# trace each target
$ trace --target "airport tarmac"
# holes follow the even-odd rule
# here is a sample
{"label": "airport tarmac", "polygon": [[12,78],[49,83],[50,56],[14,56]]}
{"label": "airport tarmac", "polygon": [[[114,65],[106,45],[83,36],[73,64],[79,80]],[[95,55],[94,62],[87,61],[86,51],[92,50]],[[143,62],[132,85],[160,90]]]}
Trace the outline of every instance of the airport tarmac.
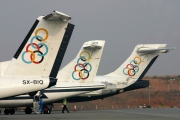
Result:
{"label": "airport tarmac", "polygon": [[66,113],[62,114],[61,111],[52,111],[52,113],[50,114],[35,114],[27,115],[23,113],[25,112],[17,112],[13,115],[5,115],[1,114],[0,116],[0,120],[73,120],[71,119],[76,120],[111,120],[180,120],[180,108],[166,108],[162,109],[158,108],[149,108],[147,109],[132,109],[106,110],[94,110],[78,111],[76,112],[70,111],[70,113]]}

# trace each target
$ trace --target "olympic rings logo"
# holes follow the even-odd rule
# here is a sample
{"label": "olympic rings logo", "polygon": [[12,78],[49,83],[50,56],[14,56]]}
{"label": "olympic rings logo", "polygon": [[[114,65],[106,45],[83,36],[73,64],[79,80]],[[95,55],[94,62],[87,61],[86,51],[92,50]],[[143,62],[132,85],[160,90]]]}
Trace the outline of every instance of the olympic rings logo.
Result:
{"label": "olympic rings logo", "polygon": [[[44,60],[44,56],[46,56],[48,52],[48,46],[42,42],[45,42],[48,38],[48,32],[47,30],[43,28],[40,28],[35,31],[35,35],[31,38],[30,42],[31,43],[26,46],[26,52],[25,50],[22,54],[22,58],[23,62],[27,63],[28,64],[34,63],[35,64],[39,64]],[[29,60],[25,60],[25,55],[29,53],[30,54],[30,58],[29,59],[31,60],[27,61]],[[45,34],[44,38],[41,36],[37,34],[41,34],[43,31]],[[46,49],[42,51],[46,51],[43,53],[41,50],[40,52],[41,47],[42,49],[44,48]],[[38,56],[42,58],[39,60],[37,60],[37,57]],[[39,44],[37,44],[37,41],[39,41]],[[35,49],[34,52],[32,49]],[[38,40],[35,42],[33,41]],[[31,50],[30,48],[31,47]],[[37,53],[37,56],[36,55]]]}
{"label": "olympic rings logo", "polygon": [[134,76],[139,70],[139,65],[141,64],[142,60],[139,56],[135,56],[137,57],[133,57],[135,58],[128,64],[127,65],[123,70],[123,72],[125,75]]}
{"label": "olympic rings logo", "polygon": [[92,66],[89,62],[90,58],[90,53],[87,51],[82,51],[80,54],[80,56],[78,60],[77,59],[77,63],[74,67],[74,71],[72,73],[72,78],[75,80],[86,80],[89,76],[90,73],[92,69]]}

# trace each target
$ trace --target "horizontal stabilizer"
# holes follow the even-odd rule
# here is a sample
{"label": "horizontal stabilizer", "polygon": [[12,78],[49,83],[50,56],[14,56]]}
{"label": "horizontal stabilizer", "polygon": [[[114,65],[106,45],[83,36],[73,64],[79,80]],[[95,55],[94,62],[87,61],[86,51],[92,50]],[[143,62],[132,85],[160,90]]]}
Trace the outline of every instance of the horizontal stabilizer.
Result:
{"label": "horizontal stabilizer", "polygon": [[83,47],[85,49],[91,49],[91,48],[95,49],[99,49],[103,46],[101,45],[100,44],[99,46],[98,41],[90,41],[86,43],[85,43]]}
{"label": "horizontal stabilizer", "polygon": [[146,47],[142,47],[140,48],[135,52],[142,53],[153,53],[159,51],[161,53],[166,53],[170,51],[170,50],[174,50],[176,48],[164,48],[166,47],[158,48],[152,48]]}
{"label": "horizontal stabilizer", "polygon": [[48,21],[57,21],[62,20],[63,21],[67,21],[71,20],[71,17],[63,13],[56,11],[53,12],[55,13],[52,13],[43,17],[43,19],[47,20]]}

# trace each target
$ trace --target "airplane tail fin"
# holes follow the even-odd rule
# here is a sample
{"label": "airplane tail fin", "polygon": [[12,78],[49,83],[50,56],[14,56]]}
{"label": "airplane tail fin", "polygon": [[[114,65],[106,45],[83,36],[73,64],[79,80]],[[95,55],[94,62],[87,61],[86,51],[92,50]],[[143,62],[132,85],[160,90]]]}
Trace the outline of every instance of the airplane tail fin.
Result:
{"label": "airplane tail fin", "polygon": [[106,75],[107,76],[121,76],[127,80],[128,82],[128,79],[134,79],[135,82],[138,79],[142,79],[151,66],[155,61],[159,55],[159,54],[164,53],[170,52],[168,51],[174,48],[165,48],[166,46],[166,44],[140,44],[135,47],[131,55],[127,59],[118,69],[113,72]]}
{"label": "airplane tail fin", "polygon": [[59,71],[58,76],[58,81],[78,82],[85,83],[89,83],[93,81],[98,69],[99,64],[103,50],[105,42],[106,41],[98,40],[92,40],[94,41],[89,41],[84,43],[82,47],[74,60],[73,60],[67,65]]}
{"label": "airplane tail fin", "polygon": [[71,17],[63,13],[56,11],[54,11],[54,13],[44,16],[42,16],[38,17],[34,24],[27,35],[17,51],[11,61],[5,72],[4,71],[4,76],[12,77],[27,76],[36,76],[45,77],[56,78],[58,72],[63,58],[68,44],[72,33],[74,28],[74,25],[69,23],[69,21]]}

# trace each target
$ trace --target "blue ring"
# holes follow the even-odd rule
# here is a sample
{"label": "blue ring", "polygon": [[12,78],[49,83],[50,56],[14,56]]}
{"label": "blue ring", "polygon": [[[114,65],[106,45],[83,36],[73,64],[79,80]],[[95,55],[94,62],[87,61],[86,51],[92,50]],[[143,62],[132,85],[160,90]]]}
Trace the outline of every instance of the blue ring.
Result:
{"label": "blue ring", "polygon": [[73,71],[72,74],[72,78],[75,80],[80,80],[80,78],[76,78],[75,79],[74,74],[76,71]]}
{"label": "blue ring", "polygon": [[38,56],[45,56],[48,52],[48,46],[47,45],[43,43],[39,43],[38,46],[42,45],[45,46],[46,50],[46,52],[45,53],[41,55],[42,54],[38,54]]}
{"label": "blue ring", "polygon": [[31,61],[26,61],[24,58],[25,53],[27,53],[25,50],[22,54],[22,59],[25,63],[29,64],[33,62]]}
{"label": "blue ring", "polygon": [[38,38],[43,39],[41,36],[33,36],[31,39],[30,43],[32,47],[36,49],[36,48],[33,44],[33,40],[38,37]]}
{"label": "blue ring", "polygon": [[[83,64],[88,64],[90,66],[90,70],[88,70],[89,73],[92,69],[92,65],[90,63],[86,62]],[[86,70],[87,70],[87,69],[86,68]]]}

